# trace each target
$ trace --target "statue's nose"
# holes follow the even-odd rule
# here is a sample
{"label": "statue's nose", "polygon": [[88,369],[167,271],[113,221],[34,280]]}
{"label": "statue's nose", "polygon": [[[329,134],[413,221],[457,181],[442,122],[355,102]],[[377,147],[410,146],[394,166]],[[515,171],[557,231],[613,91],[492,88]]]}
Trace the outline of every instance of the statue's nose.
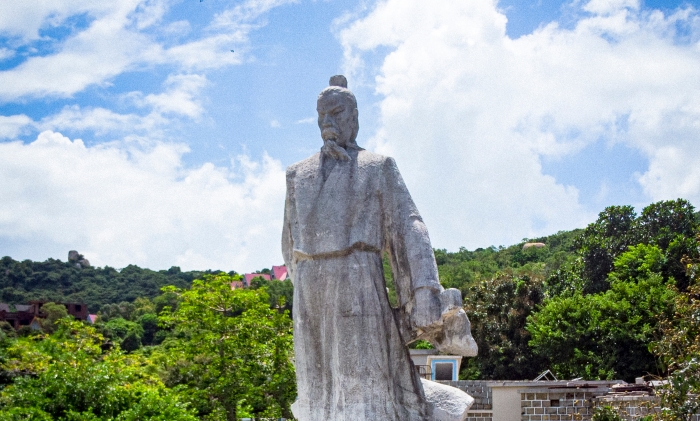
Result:
{"label": "statue's nose", "polygon": [[332,118],[329,114],[324,114],[324,116],[322,122],[322,127],[332,127],[334,122]]}

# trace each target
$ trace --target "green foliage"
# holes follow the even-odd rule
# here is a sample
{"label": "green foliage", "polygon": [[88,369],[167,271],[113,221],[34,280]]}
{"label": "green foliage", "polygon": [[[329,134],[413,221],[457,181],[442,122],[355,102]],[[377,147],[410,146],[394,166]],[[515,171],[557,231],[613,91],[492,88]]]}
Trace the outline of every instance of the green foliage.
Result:
{"label": "green foliage", "polygon": [[102,347],[104,340],[93,327],[65,318],[59,320],[56,332],[49,336],[17,339],[7,350],[7,356],[0,367],[3,371],[14,370],[25,374],[16,376],[11,384],[0,391],[0,419],[21,420],[92,420],[98,421],[159,420],[196,421],[196,417],[175,391],[168,390],[156,375],[157,369],[151,362],[137,355],[124,355],[117,349],[103,353]]}
{"label": "green foliage", "polygon": [[[107,266],[103,268],[95,267],[77,268],[72,264],[55,259],[49,259],[44,262],[16,261],[9,257],[2,257],[0,261],[0,302],[15,304],[23,304],[33,300],[85,303],[93,314],[106,305],[123,302],[132,302],[140,297],[153,298],[160,294],[160,289],[167,285],[174,285],[183,288],[188,287],[194,279],[213,271],[199,272],[183,272],[177,267],[173,267],[168,270],[155,271],[131,265],[119,270]],[[122,318],[131,319],[126,314],[118,314]]]}
{"label": "green foliage", "polygon": [[394,282],[393,281],[393,275],[389,258],[388,254],[385,253],[383,256],[383,272],[387,291],[389,302],[392,308],[399,308],[398,299]]}
{"label": "green foliage", "polygon": [[160,342],[161,338],[158,334],[159,330],[158,321],[158,315],[151,313],[141,315],[137,321],[140,325],[143,333],[142,340],[143,345],[154,345]]}
{"label": "green foliage", "polygon": [[495,379],[510,380],[533,379],[546,368],[544,359],[533,354],[529,347],[530,335],[525,326],[528,316],[533,313],[544,298],[542,281],[541,277],[519,276],[507,272],[492,279],[483,281],[469,288],[467,302],[465,309],[471,321],[472,333],[479,347],[479,357],[464,360],[461,376],[470,379]]}
{"label": "green foliage", "polygon": [[700,359],[698,355],[695,355],[690,358],[678,362],[676,369],[671,372],[666,379],[668,383],[660,388],[658,394],[661,398],[662,411],[659,417],[665,421],[692,421],[694,414],[700,413]]}
{"label": "green foliage", "polygon": [[581,265],[571,268],[579,273],[559,280],[580,281],[583,294],[592,294],[605,291],[610,287],[608,276],[614,269],[613,262],[632,246],[643,244],[656,246],[666,256],[667,262],[660,271],[666,280],[672,276],[681,290],[688,285],[688,278],[679,262],[683,255],[697,256],[697,251],[690,242],[698,228],[693,206],[683,198],[672,201],[663,201],[654,203],[644,208],[639,218],[631,206],[610,206],[600,213],[597,221],[589,225],[577,240],[577,251],[581,259]]}
{"label": "green foliage", "polygon": [[457,253],[452,253],[439,249],[435,250],[435,255],[441,282],[445,288],[456,288],[462,291],[463,297],[468,298],[469,287],[494,277],[500,272],[509,271],[517,276],[533,276],[546,279],[574,260],[575,240],[582,230],[562,231],[550,236],[529,239],[528,242],[544,242],[547,247],[522,249],[526,240],[518,244],[508,247],[499,247],[481,248],[471,251],[461,248]]}
{"label": "green foliage", "polygon": [[696,232],[698,227],[698,223],[694,213],[694,207],[686,200],[682,199],[678,199],[674,201],[663,201],[654,203],[644,208],[643,212],[636,222],[639,239],[640,243],[652,244],[658,246],[661,250],[666,250],[669,246],[678,236],[685,237],[692,239]]}
{"label": "green foliage", "polygon": [[128,351],[133,351],[138,349],[141,345],[141,341],[144,335],[144,330],[141,324],[126,320],[120,317],[120,318],[111,319],[102,326],[106,337],[119,342],[121,349]]}
{"label": "green foliage", "polygon": [[[659,418],[668,421],[689,421],[694,413],[700,412],[700,278],[697,273],[700,268],[700,260],[687,257],[684,261],[691,281],[686,291],[676,291],[673,314],[663,314],[660,323],[660,328],[663,334],[659,340],[652,344],[652,350],[660,357],[666,368],[668,384],[663,387],[659,393],[663,410]],[[694,243],[696,247],[700,246],[700,235]]]}
{"label": "green foliage", "polygon": [[424,340],[418,340],[409,345],[411,349],[434,349],[433,345],[429,342]]}
{"label": "green foliage", "polygon": [[291,361],[292,347],[292,322],[286,314],[270,309],[268,296],[263,289],[230,289],[230,283],[238,279],[223,274],[216,276],[205,276],[203,280],[196,280],[189,291],[168,286],[165,291],[180,295],[179,307],[172,313],[166,307],[161,314],[161,323],[173,328],[173,335],[163,344],[168,366],[168,385],[181,387],[202,416],[232,420],[238,416],[238,410],[247,406],[256,416],[277,417],[281,416],[290,417],[289,406],[296,395],[294,372]]}
{"label": "green foliage", "polygon": [[263,288],[267,293],[269,297],[269,304],[271,308],[277,309],[280,311],[288,311],[290,316],[293,308],[293,283],[288,279],[283,281],[275,280],[266,280],[261,277],[252,279],[250,287],[253,289]]}
{"label": "green foliage", "polygon": [[549,360],[553,371],[563,378],[609,379],[618,378],[631,381],[641,373],[658,373],[656,358],[648,351],[648,343],[659,337],[658,317],[668,313],[673,308],[674,292],[668,289],[666,282],[658,272],[653,271],[661,266],[662,255],[656,246],[646,246],[642,244],[623,254],[614,263],[615,271],[610,275],[611,287],[607,292],[586,295],[580,293],[567,297],[556,297],[548,300],[540,311],[530,316],[527,328],[533,336],[530,344],[538,355]]}
{"label": "green foliage", "polygon": [[582,293],[591,294],[604,291],[608,289],[607,275],[612,271],[615,258],[626,251],[628,247],[637,244],[638,235],[634,230],[636,215],[632,206],[610,206],[600,213],[597,221],[589,225],[577,240],[577,248],[582,258],[582,277],[586,280]]}
{"label": "green foliage", "polygon": [[593,415],[591,420],[594,421],[624,421],[624,420],[613,407],[606,405],[607,406],[596,407]]}
{"label": "green foliage", "polygon": [[58,320],[68,316],[68,313],[66,307],[60,304],[49,302],[42,305],[41,310],[47,315],[41,322],[41,327],[44,332],[52,333],[56,329]]}

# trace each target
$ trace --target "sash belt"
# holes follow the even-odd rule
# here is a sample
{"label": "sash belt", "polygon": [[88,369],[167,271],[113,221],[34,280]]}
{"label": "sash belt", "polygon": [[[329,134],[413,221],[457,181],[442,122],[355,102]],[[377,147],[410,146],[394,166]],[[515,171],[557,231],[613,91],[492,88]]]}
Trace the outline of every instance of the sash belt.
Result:
{"label": "sash belt", "polygon": [[347,248],[335,251],[315,254],[308,254],[296,249],[293,251],[294,257],[296,261],[329,259],[348,256],[356,251],[368,252],[372,253],[381,254],[381,250],[371,245],[361,242],[357,242]]}

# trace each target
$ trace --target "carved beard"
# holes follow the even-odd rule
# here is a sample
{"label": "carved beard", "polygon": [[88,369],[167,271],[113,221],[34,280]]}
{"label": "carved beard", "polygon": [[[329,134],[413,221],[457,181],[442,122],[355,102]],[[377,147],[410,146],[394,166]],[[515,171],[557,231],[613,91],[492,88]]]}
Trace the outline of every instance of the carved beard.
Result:
{"label": "carved beard", "polygon": [[326,156],[337,160],[344,161],[349,161],[350,157],[347,152],[346,149],[338,145],[334,139],[329,138],[324,140],[324,144],[321,149],[321,153]]}

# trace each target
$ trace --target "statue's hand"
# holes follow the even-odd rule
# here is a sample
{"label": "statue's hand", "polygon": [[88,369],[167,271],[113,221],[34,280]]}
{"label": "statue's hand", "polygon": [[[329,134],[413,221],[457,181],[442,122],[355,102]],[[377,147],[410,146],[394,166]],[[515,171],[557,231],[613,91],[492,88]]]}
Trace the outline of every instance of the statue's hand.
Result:
{"label": "statue's hand", "polygon": [[471,334],[469,320],[462,307],[462,300],[460,291],[453,288],[440,291],[428,288],[422,288],[415,291],[415,300],[414,305],[410,310],[413,331],[411,335],[406,337],[411,341],[418,339],[429,340],[441,353],[466,356],[477,356],[478,347]]}
{"label": "statue's hand", "polygon": [[433,343],[440,352],[453,355],[472,356],[476,356],[478,352],[478,347],[471,334],[469,320],[464,310],[460,308],[459,310],[449,313],[443,320],[442,330],[441,335],[436,335]]}
{"label": "statue's hand", "polygon": [[338,145],[333,139],[326,139],[320,151],[325,155],[329,156],[337,160],[344,161],[349,161],[350,157],[346,150],[342,147]]}
{"label": "statue's hand", "polygon": [[449,354],[467,356],[476,356],[478,351],[478,347],[471,334],[471,328],[469,320],[462,307],[462,299],[460,291],[453,288],[442,291],[440,295],[440,299],[442,311],[442,328],[440,334],[434,336],[434,344],[439,351]]}

